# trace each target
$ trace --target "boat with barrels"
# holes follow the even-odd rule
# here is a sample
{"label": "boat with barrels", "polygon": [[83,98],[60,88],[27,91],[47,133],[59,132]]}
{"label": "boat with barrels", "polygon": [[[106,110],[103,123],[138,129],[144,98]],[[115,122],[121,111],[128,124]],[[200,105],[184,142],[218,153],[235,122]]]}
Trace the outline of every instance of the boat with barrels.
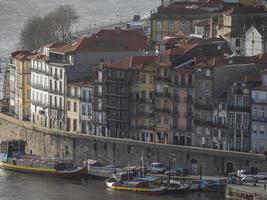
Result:
{"label": "boat with barrels", "polygon": [[25,141],[21,140],[10,140],[8,141],[2,141],[0,147],[1,147],[0,158],[0,167],[3,169],[19,172],[27,173],[44,175],[57,177],[68,178],[81,178],[86,176],[87,171],[86,167],[78,167],[74,165],[73,161],[69,160],[59,159],[55,159],[25,154]]}
{"label": "boat with barrels", "polygon": [[153,178],[153,180],[142,178],[142,179],[133,177],[135,176],[134,174],[124,173],[119,173],[121,174],[117,174],[110,178],[111,179],[106,180],[106,184],[108,188],[115,190],[127,191],[144,193],[146,194],[159,195],[165,193],[167,190],[168,189],[164,186],[156,184],[156,181],[155,183]]}

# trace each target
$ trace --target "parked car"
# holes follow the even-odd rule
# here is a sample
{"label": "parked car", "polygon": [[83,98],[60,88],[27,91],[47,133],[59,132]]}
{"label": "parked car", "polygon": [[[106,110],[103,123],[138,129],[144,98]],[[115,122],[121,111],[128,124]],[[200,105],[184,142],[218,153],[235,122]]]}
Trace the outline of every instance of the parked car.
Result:
{"label": "parked car", "polygon": [[242,178],[248,175],[248,174],[247,170],[237,170],[237,176],[241,178]]}
{"label": "parked car", "polygon": [[241,182],[250,183],[254,183],[258,181],[257,177],[253,175],[246,175],[248,176],[244,176],[241,180],[243,181]]}
{"label": "parked car", "polygon": [[162,163],[156,162],[152,163],[151,164],[150,172],[153,173],[158,174],[156,173],[161,174],[162,174],[166,172],[167,169]]}
{"label": "parked car", "polygon": [[258,180],[267,180],[267,172],[262,172],[264,173],[258,173],[257,176]]}

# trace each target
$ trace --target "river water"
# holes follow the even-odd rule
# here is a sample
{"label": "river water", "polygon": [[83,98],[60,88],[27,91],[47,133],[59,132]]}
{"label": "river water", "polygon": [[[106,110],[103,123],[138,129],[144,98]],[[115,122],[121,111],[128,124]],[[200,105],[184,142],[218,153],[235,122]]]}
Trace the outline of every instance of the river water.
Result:
{"label": "river water", "polygon": [[212,193],[208,194],[200,193],[194,193],[183,195],[175,195],[153,196],[128,192],[117,191],[113,191],[106,188],[104,181],[90,179],[86,181],[84,180],[70,180],[34,175],[25,174],[0,170],[0,200],[163,200],[216,200],[224,200],[223,194]]}
{"label": "river water", "polygon": [[80,17],[80,19],[77,25],[77,30],[93,28],[107,25],[111,23],[129,20],[133,17],[134,14],[140,14],[141,16],[149,14],[151,10],[155,9],[160,4],[160,0],[0,0],[0,57],[7,55],[18,48],[19,36],[24,23],[29,17],[38,15],[41,16],[45,15],[56,7],[65,4],[70,5],[74,7]]}

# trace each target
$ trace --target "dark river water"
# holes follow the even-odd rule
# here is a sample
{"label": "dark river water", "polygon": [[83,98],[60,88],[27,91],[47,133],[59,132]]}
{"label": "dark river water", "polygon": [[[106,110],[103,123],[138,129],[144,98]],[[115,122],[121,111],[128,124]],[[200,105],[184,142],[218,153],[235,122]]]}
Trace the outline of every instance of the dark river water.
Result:
{"label": "dark river water", "polygon": [[183,195],[174,195],[154,196],[132,193],[130,192],[114,191],[106,188],[104,181],[90,179],[86,181],[87,180],[70,180],[24,174],[19,173],[0,170],[0,200],[163,200],[161,199],[168,200],[225,200],[224,195],[215,193],[206,194],[202,193],[194,193]]}
{"label": "dark river water", "polygon": [[77,29],[80,30],[88,29],[90,25],[92,28],[107,25],[111,23],[118,22],[121,20],[126,21],[132,18],[134,14],[138,14],[142,16],[150,14],[150,11],[157,8],[160,3],[160,0],[0,0],[0,57],[4,56],[8,56],[9,53],[16,50],[19,46],[19,36],[24,23],[29,17],[36,16],[42,16],[53,10],[56,7],[63,4],[70,5],[75,9],[80,18],[79,22],[77,24]]}

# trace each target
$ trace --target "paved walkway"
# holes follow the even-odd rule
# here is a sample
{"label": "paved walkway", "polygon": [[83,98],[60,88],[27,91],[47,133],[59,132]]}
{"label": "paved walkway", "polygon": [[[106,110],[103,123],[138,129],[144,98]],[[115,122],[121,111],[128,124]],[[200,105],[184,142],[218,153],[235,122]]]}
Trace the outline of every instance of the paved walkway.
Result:
{"label": "paved walkway", "polygon": [[235,189],[241,190],[245,192],[251,193],[252,194],[257,193],[257,194],[262,196],[266,196],[267,199],[267,190],[264,189],[264,187],[263,183],[257,183],[256,187],[255,185],[254,187],[253,184],[249,184],[237,185],[233,185],[231,184],[227,186],[234,188]]}

